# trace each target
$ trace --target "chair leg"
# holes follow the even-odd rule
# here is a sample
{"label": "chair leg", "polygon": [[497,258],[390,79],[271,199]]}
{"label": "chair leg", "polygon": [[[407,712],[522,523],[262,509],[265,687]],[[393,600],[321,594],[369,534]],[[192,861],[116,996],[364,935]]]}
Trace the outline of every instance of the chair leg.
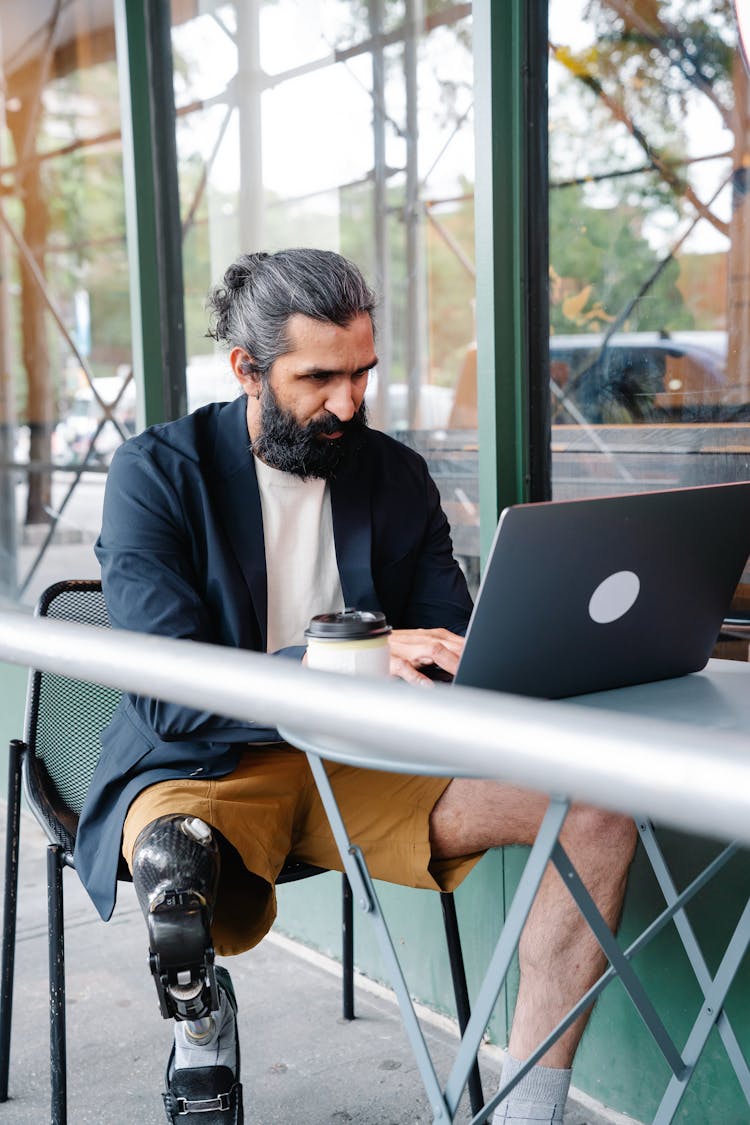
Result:
{"label": "chair leg", "polygon": [[[470,1004],[454,897],[452,893],[447,892],[440,895],[453,985],[460,1031],[463,1036],[471,1015]],[[468,1081],[470,1103],[473,1116],[478,1114],[484,1105],[484,1098],[478,1061],[475,1059]]]}
{"label": "chair leg", "polygon": [[343,873],[342,878],[342,966],[343,988],[343,1019],[350,1021],[355,1019],[354,1002],[354,991],[353,908],[353,898],[351,886],[347,876]]}
{"label": "chair leg", "polygon": [[2,967],[0,971],[0,1103],[8,1100],[9,1064],[14,976],[18,876],[20,837],[20,804],[21,770],[26,744],[19,740],[12,740],[9,745],[8,792],[6,838],[3,939],[2,946]]}
{"label": "chair leg", "polygon": [[50,1048],[51,1092],[51,1125],[67,1125],[67,1087],[65,1004],[65,974],[62,863],[62,848],[58,845],[49,845],[47,852],[47,878],[49,935]]}

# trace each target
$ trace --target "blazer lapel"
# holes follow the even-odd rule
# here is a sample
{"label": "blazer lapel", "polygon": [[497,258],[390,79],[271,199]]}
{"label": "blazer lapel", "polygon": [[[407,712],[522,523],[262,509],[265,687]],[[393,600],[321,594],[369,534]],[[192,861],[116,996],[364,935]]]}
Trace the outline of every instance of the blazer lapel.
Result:
{"label": "blazer lapel", "polygon": [[267,583],[261,502],[246,424],[246,396],[242,395],[226,407],[220,415],[214,456],[217,477],[216,501],[226,535],[248,587],[262,637],[263,651],[267,640]]}
{"label": "blazer lapel", "polygon": [[358,460],[357,472],[346,473],[331,482],[332,519],[337,560],[345,605],[361,609],[380,610],[381,606],[374,587],[371,569],[371,492],[369,484],[369,472],[364,468],[366,461],[364,456]]}

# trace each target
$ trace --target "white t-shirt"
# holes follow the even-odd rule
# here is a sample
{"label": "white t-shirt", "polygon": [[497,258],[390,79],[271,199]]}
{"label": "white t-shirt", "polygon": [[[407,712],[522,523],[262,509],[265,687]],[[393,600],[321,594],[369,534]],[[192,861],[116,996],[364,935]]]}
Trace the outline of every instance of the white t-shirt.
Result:
{"label": "white t-shirt", "polygon": [[273,652],[285,646],[305,644],[304,631],[313,615],[344,610],[344,602],[336,560],[329,486],[325,480],[302,480],[292,474],[275,469],[254,457],[261,502],[266,560],[268,605],[267,620],[267,652]]}

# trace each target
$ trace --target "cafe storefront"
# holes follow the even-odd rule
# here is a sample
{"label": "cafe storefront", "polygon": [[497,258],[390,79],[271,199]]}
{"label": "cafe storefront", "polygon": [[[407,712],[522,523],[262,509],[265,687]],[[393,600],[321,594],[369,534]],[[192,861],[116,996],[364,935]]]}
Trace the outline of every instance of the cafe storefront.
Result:
{"label": "cafe storefront", "polygon": [[[731,0],[516,0],[451,4],[448,0],[185,0],[134,4],[121,0],[6,0],[0,16],[0,594],[5,606],[31,605],[52,580],[98,574],[93,551],[107,469],[116,446],[143,427],[235,393],[226,360],[206,336],[205,294],[237,252],[314,244],[355,258],[381,295],[377,319],[379,365],[367,390],[371,421],[426,456],[453,528],[455,550],[475,592],[500,511],[509,503],[593,496],[750,479],[750,76]],[[614,986],[599,1004],[577,1059],[574,1083],[603,1103],[643,1121],[651,1119],[666,1073],[625,994]],[[436,903],[429,894],[388,887],[383,898],[399,929],[407,976],[420,1000],[450,1013],[451,995]],[[524,859],[520,848],[487,856],[457,896],[471,982],[479,980]],[[689,1024],[701,994],[676,936],[665,931],[635,962],[676,1039]],[[686,1123],[747,1121],[747,1104],[718,1042],[712,1038],[677,1119]],[[750,871],[742,852],[690,909],[707,958],[721,949],[750,891]],[[286,932],[336,956],[338,948],[337,879],[282,895],[280,924]],[[652,873],[640,855],[632,874],[621,934],[625,944],[662,905]],[[675,877],[686,882],[716,845],[671,832],[663,839]],[[22,670],[0,665],[4,743],[22,724],[24,677]],[[746,966],[730,991],[727,1009],[746,1053],[750,1046]],[[356,962],[372,977],[381,973],[374,943],[360,926]],[[489,1026],[492,1039],[504,1044],[514,1001],[510,987]],[[716,655],[747,661],[748,641],[727,633]],[[748,573],[732,608],[738,623],[750,612]]]}

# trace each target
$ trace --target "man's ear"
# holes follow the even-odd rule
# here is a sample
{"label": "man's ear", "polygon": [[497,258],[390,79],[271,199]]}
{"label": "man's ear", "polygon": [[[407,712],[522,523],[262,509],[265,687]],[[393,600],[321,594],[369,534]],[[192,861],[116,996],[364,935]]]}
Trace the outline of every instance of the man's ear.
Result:
{"label": "man's ear", "polygon": [[261,375],[253,358],[244,348],[236,347],[231,350],[229,357],[233,372],[243,389],[248,395],[256,397],[260,389]]}

